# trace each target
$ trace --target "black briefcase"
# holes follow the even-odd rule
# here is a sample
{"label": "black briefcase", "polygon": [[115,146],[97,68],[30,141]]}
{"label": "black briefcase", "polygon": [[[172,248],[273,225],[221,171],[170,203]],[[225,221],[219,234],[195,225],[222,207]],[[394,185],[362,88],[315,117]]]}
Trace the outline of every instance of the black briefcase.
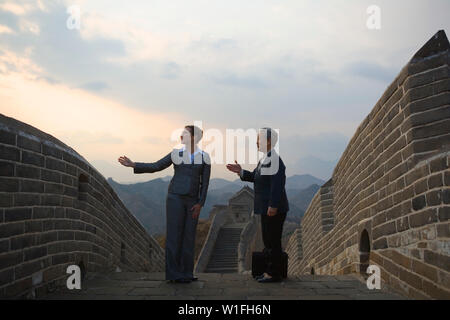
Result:
{"label": "black briefcase", "polygon": [[[266,271],[267,267],[268,255],[264,252],[253,252],[252,255],[252,276],[254,277],[262,275]],[[281,260],[282,276],[283,278],[287,278],[288,260],[288,255],[286,252],[282,252],[282,262]]]}

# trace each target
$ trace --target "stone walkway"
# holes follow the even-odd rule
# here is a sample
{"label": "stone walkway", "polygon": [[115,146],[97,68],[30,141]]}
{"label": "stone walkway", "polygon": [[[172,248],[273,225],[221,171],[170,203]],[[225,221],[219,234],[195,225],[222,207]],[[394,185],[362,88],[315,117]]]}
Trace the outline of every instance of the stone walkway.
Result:
{"label": "stone walkway", "polygon": [[197,275],[199,280],[188,284],[168,283],[164,280],[164,273],[146,273],[123,272],[104,275],[90,275],[82,284],[82,289],[78,290],[63,289],[52,293],[41,299],[86,299],[90,300],[107,299],[152,299],[202,300],[225,299],[249,300],[256,299],[273,300],[277,299],[286,300],[309,300],[314,299],[323,300],[386,299],[406,299],[385,288],[378,290],[369,290],[363,282],[353,275],[337,276],[318,276],[306,275],[298,277],[291,277],[279,283],[271,283],[261,284],[254,280],[251,275],[238,274],[202,273]]}

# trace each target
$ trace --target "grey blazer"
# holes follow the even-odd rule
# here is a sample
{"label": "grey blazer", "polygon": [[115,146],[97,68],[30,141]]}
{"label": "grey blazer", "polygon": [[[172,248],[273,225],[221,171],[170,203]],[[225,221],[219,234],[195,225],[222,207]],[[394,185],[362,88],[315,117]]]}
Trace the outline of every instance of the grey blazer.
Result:
{"label": "grey blazer", "polygon": [[194,163],[190,164],[190,159],[187,159],[187,152],[185,155],[182,150],[174,149],[174,150],[161,159],[153,163],[135,162],[134,173],[151,173],[163,170],[170,166],[172,163],[174,166],[174,175],[169,184],[168,192],[181,195],[186,195],[199,198],[198,203],[203,206],[206,199],[210,176],[211,170],[211,163],[208,153],[201,151],[194,156]]}

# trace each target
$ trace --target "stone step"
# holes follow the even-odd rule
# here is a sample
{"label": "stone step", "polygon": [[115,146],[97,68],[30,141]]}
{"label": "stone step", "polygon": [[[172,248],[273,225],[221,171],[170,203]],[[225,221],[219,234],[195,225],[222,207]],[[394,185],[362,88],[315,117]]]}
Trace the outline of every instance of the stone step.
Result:
{"label": "stone step", "polygon": [[226,269],[231,269],[235,270],[235,273],[237,269],[237,265],[223,265],[225,266],[219,265],[213,265],[215,266],[210,266],[207,268],[208,272],[214,272],[211,270],[217,270],[221,269],[219,270]]}
{"label": "stone step", "polygon": [[236,248],[238,247],[238,243],[231,243],[227,242],[227,243],[218,244],[214,247],[215,249],[218,248],[222,249],[225,248],[225,249],[228,248]]}
{"label": "stone step", "polygon": [[232,228],[222,227],[219,232],[212,254],[209,261],[205,272],[230,273],[237,272],[237,265],[238,247],[240,240],[240,236],[243,228]]}
{"label": "stone step", "polygon": [[219,244],[213,248],[219,248],[221,249],[226,248],[224,249],[229,248],[236,248],[238,247],[238,243],[228,243],[224,244]]}
{"label": "stone step", "polygon": [[237,263],[237,258],[235,257],[217,257],[219,258],[214,257],[210,259],[210,262],[217,261],[217,262],[221,262],[236,261]]}
{"label": "stone step", "polygon": [[237,259],[237,255],[233,255],[219,254],[221,255],[217,254],[213,254],[210,258],[210,260],[215,259]]}
{"label": "stone step", "polygon": [[227,232],[219,231],[218,237],[219,236],[239,236],[242,234],[239,232]]}
{"label": "stone step", "polygon": [[226,234],[239,235],[241,234],[241,230],[237,230],[237,231],[234,230],[230,231],[222,229],[218,232],[220,232],[220,234]]}
{"label": "stone step", "polygon": [[208,264],[209,265],[213,263],[237,263],[237,261],[238,261],[236,257],[221,257],[219,258],[211,258]]}
{"label": "stone step", "polygon": [[237,255],[233,254],[214,254],[210,257],[210,261],[212,259],[237,259]]}
{"label": "stone step", "polygon": [[227,246],[232,246],[237,247],[238,243],[239,244],[238,240],[237,242],[225,241],[218,241],[217,243],[216,241],[216,246],[214,247]]}
{"label": "stone step", "polygon": [[240,235],[234,235],[228,234],[230,235],[224,234],[219,234],[217,238],[226,238],[224,237],[229,238],[240,239]]}
{"label": "stone step", "polygon": [[209,268],[211,269],[207,269],[206,272],[211,273],[235,273],[237,272],[237,268]]}
{"label": "stone step", "polygon": [[219,268],[215,269],[208,269],[204,272],[211,273],[236,273],[237,271],[237,269],[235,268]]}
{"label": "stone step", "polygon": [[213,263],[209,265],[208,266],[209,269],[214,268],[226,268],[230,267],[231,269],[231,267],[236,268],[238,264],[236,263]]}
{"label": "stone step", "polygon": [[233,245],[229,245],[230,244],[226,245],[223,245],[215,246],[215,249],[227,249],[238,248],[238,245],[237,244]]}

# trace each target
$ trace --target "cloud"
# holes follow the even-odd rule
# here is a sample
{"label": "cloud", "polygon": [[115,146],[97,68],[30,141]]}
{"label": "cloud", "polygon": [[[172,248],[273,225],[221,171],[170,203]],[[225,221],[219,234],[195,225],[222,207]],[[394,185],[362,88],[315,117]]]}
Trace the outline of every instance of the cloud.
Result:
{"label": "cloud", "polygon": [[164,137],[154,136],[146,136],[142,138],[142,142],[154,145],[169,145],[171,142],[169,137],[163,138]]}
{"label": "cloud", "polygon": [[357,76],[367,78],[372,80],[381,81],[384,83],[391,81],[394,79],[397,72],[393,67],[385,67],[379,64],[373,62],[367,61],[357,61],[349,64],[343,69],[343,72],[346,73]]}
{"label": "cloud", "polygon": [[18,26],[19,24],[19,17],[13,13],[11,12],[0,9],[0,20],[2,25],[7,28],[11,29],[12,32],[16,31],[14,30],[19,30]]}
{"label": "cloud", "polygon": [[109,132],[90,131],[84,130],[77,130],[75,131],[59,131],[58,135],[60,139],[64,139],[76,145],[85,144],[123,144],[124,140],[121,138],[113,135]]}
{"label": "cloud", "polygon": [[38,79],[41,74],[43,73],[43,69],[39,66],[30,58],[31,50],[26,49],[22,55],[17,55],[12,51],[5,49],[0,51],[0,72],[4,74],[20,74],[29,79]]}
{"label": "cloud", "polygon": [[168,79],[177,79],[181,72],[181,66],[178,64],[174,62],[168,62],[162,66],[161,77]]}
{"label": "cloud", "polygon": [[[88,91],[66,86],[64,83],[51,83],[46,80],[38,78],[33,72],[19,72],[27,66],[32,69],[33,65],[25,58],[16,56],[12,53],[3,51],[0,57],[0,71],[6,60],[17,69],[0,74],[0,113],[4,114],[29,124],[59,139],[73,148],[89,161],[91,159],[102,159],[106,161],[117,163],[117,156],[124,154],[133,159],[151,159],[164,154],[171,149],[171,143],[166,143],[147,145],[144,149],[142,137],[154,136],[159,137],[170,137],[172,130],[180,127],[185,123],[178,115],[170,112],[162,113],[145,113],[113,100],[100,97]],[[128,170],[126,174],[129,180],[137,179],[146,180],[146,176],[136,177]]]}
{"label": "cloud", "polygon": [[289,175],[300,174],[310,174],[316,177],[324,180],[328,180],[332,175],[335,166],[336,166],[338,159],[332,160],[324,160],[320,158],[312,156],[308,156],[299,159],[299,160],[290,166],[287,166],[287,170]]}
{"label": "cloud", "polygon": [[327,160],[333,160],[339,158],[348,143],[349,139],[348,137],[338,132],[323,132],[318,134],[308,135],[293,135],[285,137],[282,136],[280,131],[280,151],[287,155],[292,159],[298,159],[303,157],[314,156]]}
{"label": "cloud", "polygon": [[5,2],[0,4],[0,10],[1,10],[12,13],[12,14],[20,16],[25,14],[34,8],[34,6],[30,4],[19,4],[11,2]]}
{"label": "cloud", "polygon": [[132,63],[143,60],[150,60],[163,58],[165,56],[169,40],[149,30],[135,26],[132,20],[126,19],[111,19],[100,14],[96,13],[84,13],[81,18],[82,25],[80,29],[80,34],[83,39],[93,41],[97,39],[112,39],[120,41],[123,45],[126,54],[121,56],[108,58],[108,61],[126,65]]}
{"label": "cloud", "polygon": [[34,35],[39,35],[40,31],[40,29],[39,25],[32,21],[30,21],[26,19],[20,19],[19,22],[19,26],[20,32],[25,33],[30,33]]}
{"label": "cloud", "polygon": [[109,86],[106,82],[100,81],[92,81],[94,82],[89,82],[84,84],[80,86],[80,88],[92,91],[101,91],[106,89],[110,87]]}
{"label": "cloud", "polygon": [[256,76],[246,75],[240,75],[229,73],[224,70],[223,74],[218,74],[211,76],[212,80],[216,83],[221,85],[241,87],[250,88],[254,89],[255,88],[259,89],[261,88],[265,88],[267,85],[262,79]]}
{"label": "cloud", "polygon": [[[337,0],[331,1],[271,1],[261,3],[230,0],[226,3],[214,2],[205,6],[203,2],[161,1],[124,3],[105,1],[78,1],[82,13],[80,30],[69,30],[66,25],[70,0],[44,2],[8,1],[0,4],[0,67],[2,106],[14,114],[48,127],[57,127],[61,116],[59,109],[43,109],[47,118],[35,112],[33,105],[64,106],[63,110],[73,117],[73,125],[82,124],[109,133],[108,125],[121,126],[120,134],[112,134],[135,146],[143,144],[142,137],[148,137],[149,151],[140,151],[147,157],[152,153],[156,159],[165,145],[166,128],[159,127],[158,120],[170,129],[177,123],[188,123],[201,119],[208,128],[256,128],[266,125],[281,129],[283,135],[294,137],[288,145],[295,146],[285,159],[294,162],[303,157],[312,156],[331,162],[345,146],[345,137],[350,137],[398,72],[420,46],[439,29],[450,30],[448,15],[450,4],[449,0],[435,0],[432,6],[415,0],[378,1],[382,12],[382,30],[374,32],[366,28],[366,9],[369,3],[362,1]],[[128,111],[120,115],[130,120],[122,127],[122,118],[113,118],[112,111],[97,104],[105,104],[114,111],[118,105]],[[22,95],[26,90],[33,99]],[[135,121],[139,122],[137,133]]]}
{"label": "cloud", "polygon": [[0,34],[3,33],[13,33],[13,32],[8,26],[0,25]]}
{"label": "cloud", "polygon": [[188,49],[191,50],[212,50],[216,51],[233,50],[239,48],[238,42],[234,39],[230,38],[218,38],[211,35],[205,35],[198,39],[194,39],[189,42]]}

